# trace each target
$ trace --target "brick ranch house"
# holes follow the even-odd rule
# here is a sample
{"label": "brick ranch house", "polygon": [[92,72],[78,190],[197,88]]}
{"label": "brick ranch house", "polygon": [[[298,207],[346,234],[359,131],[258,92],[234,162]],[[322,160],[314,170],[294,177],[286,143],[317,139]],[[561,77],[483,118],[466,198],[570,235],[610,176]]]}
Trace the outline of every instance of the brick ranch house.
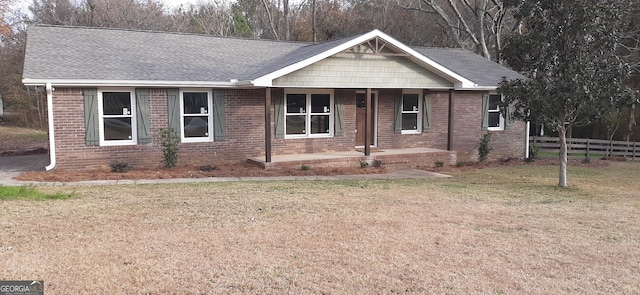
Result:
{"label": "brick ranch house", "polygon": [[211,165],[251,160],[266,168],[274,168],[273,163],[324,165],[355,165],[364,160],[384,165],[433,166],[437,160],[451,165],[459,161],[477,160],[476,145],[483,134],[491,131],[491,158],[524,157],[527,146],[526,125],[521,122],[512,122],[501,115],[497,107],[500,97],[495,91],[501,77],[520,78],[518,73],[473,53],[459,49],[410,47],[377,30],[320,44],[229,38],[187,34],[78,27],[32,26],[28,32],[23,81],[24,85],[44,87],[47,92],[51,164],[45,168],[83,169],[104,167],[117,161],[130,163],[137,167],[157,168],[162,162],[162,131],[172,127],[180,138],[179,164]]}

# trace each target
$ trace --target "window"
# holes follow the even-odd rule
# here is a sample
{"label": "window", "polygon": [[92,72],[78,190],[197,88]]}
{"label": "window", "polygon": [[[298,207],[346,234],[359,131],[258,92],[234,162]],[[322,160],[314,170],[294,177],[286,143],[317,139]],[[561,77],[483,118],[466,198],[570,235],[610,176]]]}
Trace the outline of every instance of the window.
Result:
{"label": "window", "polygon": [[183,142],[198,142],[213,141],[213,134],[212,103],[210,91],[193,91],[185,90],[180,92],[181,138]]}
{"label": "window", "polygon": [[136,144],[136,110],[135,97],[133,91],[129,90],[98,90],[98,97],[99,130],[100,136],[100,145],[131,145]]}
{"label": "window", "polygon": [[402,98],[401,114],[402,118],[402,134],[415,133],[419,133],[421,125],[421,100],[419,93],[408,93],[404,92]]}
{"label": "window", "polygon": [[320,91],[318,92],[301,92],[297,91],[285,94],[285,133],[287,137],[327,137],[332,136],[333,126],[333,93]]}
{"label": "window", "polygon": [[488,130],[504,130],[504,118],[500,112],[500,104],[502,100],[502,96],[499,94],[489,94],[489,100],[487,114]]}

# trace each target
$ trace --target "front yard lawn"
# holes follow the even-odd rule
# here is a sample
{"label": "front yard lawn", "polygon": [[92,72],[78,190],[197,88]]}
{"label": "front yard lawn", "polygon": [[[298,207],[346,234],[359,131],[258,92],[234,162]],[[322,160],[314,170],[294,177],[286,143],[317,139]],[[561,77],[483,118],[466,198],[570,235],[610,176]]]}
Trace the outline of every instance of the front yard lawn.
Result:
{"label": "front yard lawn", "polygon": [[21,199],[0,201],[0,278],[4,280],[45,280],[45,294],[208,294],[231,293],[274,294],[434,294],[639,294],[640,288],[640,163],[613,163],[606,167],[569,167],[569,189],[557,189],[557,166],[513,166],[454,172],[451,179],[250,182],[72,187],[36,187],[43,194],[72,196],[66,199],[33,201]]}

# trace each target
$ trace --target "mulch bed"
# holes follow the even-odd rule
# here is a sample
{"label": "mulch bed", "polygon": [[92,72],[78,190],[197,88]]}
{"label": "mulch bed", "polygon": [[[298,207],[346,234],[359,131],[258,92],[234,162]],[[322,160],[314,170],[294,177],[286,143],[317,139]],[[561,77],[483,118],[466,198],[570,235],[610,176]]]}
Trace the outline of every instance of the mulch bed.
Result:
{"label": "mulch bed", "polygon": [[[248,163],[238,163],[213,166],[183,166],[171,168],[141,169],[134,168],[126,172],[113,172],[109,169],[97,169],[77,171],[58,169],[47,172],[41,171],[24,173],[16,177],[16,180],[50,182],[67,182],[97,180],[122,180],[192,178],[223,177],[263,177],[286,176],[321,176],[344,175],[377,174],[390,173],[383,167],[368,167],[364,168],[350,167],[322,168],[312,168],[308,170],[303,170],[299,168],[292,168],[273,170],[265,170],[255,165]],[[526,162],[520,159],[510,158],[496,161],[489,161],[481,163],[475,162],[466,163],[456,166],[433,167],[419,166],[418,169],[443,173],[458,171],[475,171],[481,169],[494,167],[524,165],[541,165],[558,166],[559,160],[541,159],[531,162]],[[569,167],[605,167],[610,165],[608,161],[598,159],[585,162],[578,160],[569,160]]]}

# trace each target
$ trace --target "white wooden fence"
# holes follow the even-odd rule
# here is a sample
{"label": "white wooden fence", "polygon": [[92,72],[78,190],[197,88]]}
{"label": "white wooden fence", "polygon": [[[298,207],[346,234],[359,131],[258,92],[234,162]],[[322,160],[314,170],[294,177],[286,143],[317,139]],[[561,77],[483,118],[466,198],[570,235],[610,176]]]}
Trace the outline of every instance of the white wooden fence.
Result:
{"label": "white wooden fence", "polygon": [[[632,160],[640,159],[640,142],[613,141],[607,140],[575,138],[567,138],[567,142],[568,154],[573,157],[585,157],[589,158],[610,157],[623,157]],[[555,137],[546,137],[532,136],[529,141],[538,148],[538,152],[559,153],[560,147],[559,138]]]}

